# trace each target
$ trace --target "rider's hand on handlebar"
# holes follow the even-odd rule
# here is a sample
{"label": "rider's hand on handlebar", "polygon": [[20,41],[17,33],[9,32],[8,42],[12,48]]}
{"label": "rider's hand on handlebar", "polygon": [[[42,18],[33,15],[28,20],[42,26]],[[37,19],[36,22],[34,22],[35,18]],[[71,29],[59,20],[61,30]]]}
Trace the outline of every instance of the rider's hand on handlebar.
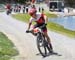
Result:
{"label": "rider's hand on handlebar", "polygon": [[30,30],[26,30],[26,33],[30,32],[28,31]]}
{"label": "rider's hand on handlebar", "polygon": [[48,23],[45,23],[45,27],[47,24]]}

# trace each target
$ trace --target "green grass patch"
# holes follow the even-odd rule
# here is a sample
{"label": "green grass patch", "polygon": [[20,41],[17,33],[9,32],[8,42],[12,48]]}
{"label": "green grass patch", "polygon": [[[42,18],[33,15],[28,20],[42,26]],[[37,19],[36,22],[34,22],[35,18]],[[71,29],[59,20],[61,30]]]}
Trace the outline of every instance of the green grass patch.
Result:
{"label": "green grass patch", "polygon": [[[73,31],[66,29],[62,26],[55,23],[49,22],[48,21],[48,26],[47,24],[48,29],[53,30],[51,31],[59,32],[66,35],[66,36],[75,37],[75,31]],[[28,22],[30,17],[28,14],[16,14],[11,16],[13,16],[13,17],[19,20],[26,22]],[[49,12],[44,13],[49,17],[47,18],[53,18],[57,17],[57,15],[48,13]]]}
{"label": "green grass patch", "polygon": [[16,14],[12,15],[13,17],[19,20],[26,22],[28,22],[30,17],[29,14]]}
{"label": "green grass patch", "polygon": [[[29,21],[30,15],[26,13],[27,14],[14,14],[11,16],[17,19],[22,21],[27,22]],[[48,13],[44,13],[50,18],[57,17],[57,15],[53,14],[51,14],[47,12]]]}
{"label": "green grass patch", "polygon": [[44,13],[46,14],[48,18],[56,18],[57,16],[58,15],[47,13],[49,12]]}
{"label": "green grass patch", "polygon": [[74,36],[75,38],[75,31],[73,31],[66,29],[62,26],[58,24],[51,22],[49,22],[47,26],[48,28],[49,29],[53,31],[61,33],[65,35],[73,38]]}
{"label": "green grass patch", "polygon": [[8,60],[12,59],[10,58],[19,54],[17,50],[16,48],[15,50],[15,47],[13,43],[12,44],[11,40],[7,39],[9,38],[1,32],[0,33],[0,60]]}

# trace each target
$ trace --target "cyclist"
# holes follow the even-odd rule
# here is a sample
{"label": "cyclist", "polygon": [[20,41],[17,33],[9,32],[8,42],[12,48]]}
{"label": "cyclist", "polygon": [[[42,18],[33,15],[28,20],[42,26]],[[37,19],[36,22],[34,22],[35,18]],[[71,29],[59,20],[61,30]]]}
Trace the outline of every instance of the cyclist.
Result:
{"label": "cyclist", "polygon": [[54,52],[53,51],[52,45],[49,37],[47,33],[47,27],[46,27],[48,20],[46,15],[42,13],[37,13],[37,10],[33,8],[28,11],[28,12],[31,17],[29,22],[28,29],[27,28],[26,32],[29,31],[29,30],[31,26],[32,22],[36,22],[36,25],[35,23],[34,28],[39,27],[45,24],[46,25],[42,28],[40,29],[44,32],[43,33],[47,39],[48,42],[51,49],[50,48],[50,53]]}
{"label": "cyclist", "polygon": [[7,4],[6,7],[6,9],[10,10],[11,9],[11,5],[9,4]]}
{"label": "cyclist", "polygon": [[6,10],[7,14],[11,13],[12,9],[11,10],[11,5],[9,4],[6,5],[6,8],[7,12]]}

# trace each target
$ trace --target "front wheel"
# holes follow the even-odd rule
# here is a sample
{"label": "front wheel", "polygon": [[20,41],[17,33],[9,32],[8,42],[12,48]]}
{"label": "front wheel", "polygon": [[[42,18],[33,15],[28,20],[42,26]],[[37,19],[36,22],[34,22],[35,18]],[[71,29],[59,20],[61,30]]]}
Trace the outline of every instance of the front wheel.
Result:
{"label": "front wheel", "polygon": [[38,36],[37,39],[37,47],[40,53],[43,57],[45,57],[47,53],[46,43],[43,36]]}

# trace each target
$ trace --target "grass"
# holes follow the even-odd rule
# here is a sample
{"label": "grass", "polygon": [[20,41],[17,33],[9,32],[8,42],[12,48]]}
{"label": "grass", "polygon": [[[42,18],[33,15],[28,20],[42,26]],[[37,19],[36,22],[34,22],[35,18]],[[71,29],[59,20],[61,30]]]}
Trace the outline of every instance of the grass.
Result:
{"label": "grass", "polygon": [[[75,31],[73,31],[66,29],[62,26],[55,23],[50,22],[49,21],[47,26],[48,28],[49,29],[53,31],[61,33],[66,35],[67,36],[71,37],[75,37]],[[13,17],[17,19],[28,23],[30,16],[27,14],[16,14],[11,16],[13,16]],[[50,18],[54,18],[58,16],[57,15],[48,13],[49,12],[44,13]]]}
{"label": "grass", "polygon": [[49,29],[56,32],[61,33],[67,36],[74,38],[75,36],[75,31],[73,31],[66,29],[62,26],[58,24],[52,23],[54,22],[49,22],[47,26],[48,28]]}
{"label": "grass", "polygon": [[7,39],[9,38],[1,32],[0,33],[0,60],[10,60],[11,58],[12,57],[18,55],[18,52],[16,48],[15,50],[15,47],[13,43],[12,44],[11,40]]}
{"label": "grass", "polygon": [[28,22],[28,21],[30,17],[28,14],[16,14],[11,16],[13,16],[13,17],[19,20],[26,22]]}
{"label": "grass", "polygon": [[[28,22],[30,17],[29,14],[13,14],[12,16],[17,19],[25,22]],[[52,14],[46,13],[47,16],[51,18],[56,17],[58,17],[56,15]]]}

